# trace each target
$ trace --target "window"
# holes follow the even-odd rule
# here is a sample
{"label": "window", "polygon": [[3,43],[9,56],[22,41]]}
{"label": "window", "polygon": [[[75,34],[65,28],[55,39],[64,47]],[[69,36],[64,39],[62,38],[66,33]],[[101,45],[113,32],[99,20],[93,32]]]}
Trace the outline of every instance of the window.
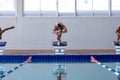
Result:
{"label": "window", "polygon": [[111,8],[112,12],[112,16],[120,16],[120,4],[119,6],[120,0],[113,0],[111,1],[112,5],[112,10]]}
{"label": "window", "polygon": [[40,5],[40,0],[24,0],[24,11],[39,11],[40,10],[40,6],[39,3]]}
{"label": "window", "polygon": [[58,14],[62,16],[63,15],[69,16],[70,15],[74,15],[75,11],[75,0],[24,0],[24,15],[27,16],[57,16]]}
{"label": "window", "polygon": [[120,0],[113,0],[111,1],[112,3],[112,10],[120,10]]}
{"label": "window", "polygon": [[93,0],[93,10],[100,10],[98,11],[103,10],[101,11],[105,10],[104,11],[108,10],[108,0]]}
{"label": "window", "polygon": [[66,13],[66,16],[73,15],[74,15],[75,11],[75,0],[58,0],[58,9],[59,15],[63,16],[62,15],[62,14],[65,15]]}
{"label": "window", "polygon": [[[95,15],[99,16],[100,15],[105,16],[106,15],[107,17],[108,13],[108,0],[77,0],[77,15],[88,16],[92,16],[90,15],[97,16]],[[105,2],[103,3],[100,2]]]}
{"label": "window", "polygon": [[92,0],[77,0],[77,10],[80,11],[88,11],[86,10],[91,11],[92,9]]}
{"label": "window", "polygon": [[41,15],[44,16],[56,16],[56,11],[57,9],[56,4],[56,0],[41,0],[41,5],[40,3],[41,7]]}
{"label": "window", "polygon": [[28,15],[29,17],[29,15],[36,16],[44,16],[42,15],[46,16],[45,15],[49,16],[47,15],[51,16],[55,14],[56,16],[56,0],[24,0],[24,15]]}
{"label": "window", "polygon": [[108,6],[109,8],[108,4],[108,0],[93,0],[93,15],[96,16],[108,16],[109,15],[109,11],[108,8],[109,10]]}
{"label": "window", "polygon": [[58,10],[59,16],[74,16],[75,12],[75,0],[58,0]]}
{"label": "window", "polygon": [[[24,2],[24,8],[23,12],[24,16],[109,16],[109,14],[111,14],[112,11],[112,16],[115,15],[120,15],[120,7],[119,3],[120,1],[118,0],[23,0]],[[3,1],[10,1],[8,0],[0,0]],[[15,0],[11,0],[13,1]],[[14,10],[14,7],[13,8]]]}
{"label": "window", "polygon": [[77,0],[77,5],[76,3],[77,7],[76,6],[77,9],[77,16],[91,16],[92,14],[92,0]]}
{"label": "window", "polygon": [[34,15],[39,16],[40,7],[39,3],[40,5],[40,0],[24,0],[24,15],[32,16],[31,15],[31,14]]}
{"label": "window", "polygon": [[41,0],[41,11],[56,11],[56,0]]}
{"label": "window", "polygon": [[16,2],[15,0],[0,0],[0,16],[15,16],[15,12]]}

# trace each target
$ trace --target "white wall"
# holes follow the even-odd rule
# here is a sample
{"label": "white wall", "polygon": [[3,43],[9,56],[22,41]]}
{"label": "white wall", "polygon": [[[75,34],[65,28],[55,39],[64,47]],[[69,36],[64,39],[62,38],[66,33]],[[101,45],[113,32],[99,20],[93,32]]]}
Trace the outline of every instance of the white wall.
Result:
{"label": "white wall", "polygon": [[0,27],[4,28],[8,26],[14,25],[17,27],[13,30],[11,30],[3,34],[3,40],[7,41],[7,44],[6,49],[40,49],[38,50],[47,49],[52,49],[52,41],[56,40],[56,36],[53,34],[52,33],[52,29],[54,25],[57,21],[61,21],[66,25],[68,29],[68,33],[64,34],[63,35],[62,40],[66,40],[68,42],[68,46],[67,49],[113,49],[114,47],[112,43],[112,41],[116,40],[116,36],[115,31],[117,27],[120,23],[120,17],[22,17],[22,11],[20,3],[22,3],[22,1],[20,0],[18,0],[17,12],[17,16],[15,17],[0,17]]}

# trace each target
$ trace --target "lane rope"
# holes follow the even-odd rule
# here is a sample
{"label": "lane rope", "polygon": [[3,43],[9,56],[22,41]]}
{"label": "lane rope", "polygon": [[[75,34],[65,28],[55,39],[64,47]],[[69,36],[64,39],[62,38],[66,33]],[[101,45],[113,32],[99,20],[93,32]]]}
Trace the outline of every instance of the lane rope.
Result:
{"label": "lane rope", "polygon": [[0,77],[3,78],[9,74],[10,74],[21,67],[25,64],[31,62],[32,62],[32,57],[31,56],[28,58],[22,63],[12,69],[10,69],[10,70],[6,72],[2,75]]}
{"label": "lane rope", "polygon": [[92,63],[93,62],[94,62],[104,68],[111,72],[117,76],[120,77],[120,73],[106,65],[102,63],[97,60],[92,56],[90,58]]}

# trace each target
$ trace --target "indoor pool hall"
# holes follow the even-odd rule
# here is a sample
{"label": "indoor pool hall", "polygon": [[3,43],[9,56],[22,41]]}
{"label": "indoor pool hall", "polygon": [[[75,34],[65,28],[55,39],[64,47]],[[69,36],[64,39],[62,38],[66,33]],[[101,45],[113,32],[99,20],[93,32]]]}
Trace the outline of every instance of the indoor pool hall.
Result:
{"label": "indoor pool hall", "polygon": [[0,80],[120,80],[120,0],[0,0]]}

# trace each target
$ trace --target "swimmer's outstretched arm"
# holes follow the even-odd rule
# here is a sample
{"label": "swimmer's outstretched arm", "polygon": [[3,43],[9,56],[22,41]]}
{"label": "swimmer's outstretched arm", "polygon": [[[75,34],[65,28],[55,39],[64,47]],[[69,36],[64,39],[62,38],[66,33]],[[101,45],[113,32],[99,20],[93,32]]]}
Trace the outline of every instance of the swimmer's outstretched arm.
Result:
{"label": "swimmer's outstretched arm", "polygon": [[3,33],[8,30],[15,28],[15,26],[11,26],[11,27],[6,28],[2,30],[2,34]]}

